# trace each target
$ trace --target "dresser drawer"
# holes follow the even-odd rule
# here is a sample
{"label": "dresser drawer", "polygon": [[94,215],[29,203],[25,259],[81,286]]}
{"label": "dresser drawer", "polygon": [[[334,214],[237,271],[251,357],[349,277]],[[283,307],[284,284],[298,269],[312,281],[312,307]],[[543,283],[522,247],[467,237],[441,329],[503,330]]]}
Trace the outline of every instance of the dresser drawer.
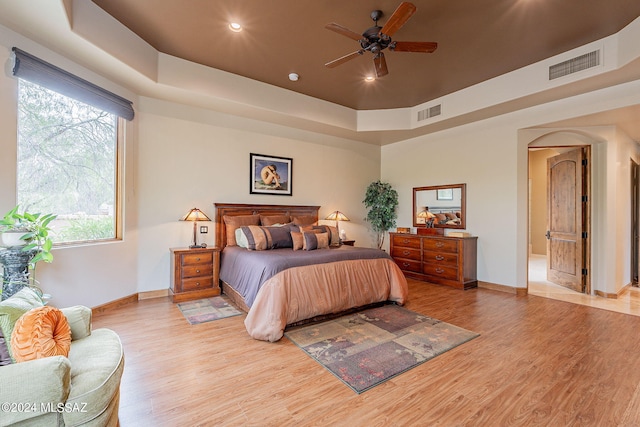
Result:
{"label": "dresser drawer", "polygon": [[421,247],[420,238],[416,236],[402,235],[393,235],[393,246],[395,246],[419,249]]}
{"label": "dresser drawer", "polygon": [[400,259],[394,258],[394,260],[400,269],[404,271],[410,271],[414,272],[421,273],[422,265],[420,261],[416,261],[405,259]]}
{"label": "dresser drawer", "polygon": [[208,277],[196,278],[192,278],[186,279],[182,281],[182,291],[189,291],[209,288],[213,288],[213,280],[212,275]]}
{"label": "dresser drawer", "polygon": [[458,276],[458,268],[444,265],[434,264],[424,264],[423,273],[427,275],[443,279],[457,280]]}
{"label": "dresser drawer", "polygon": [[181,264],[184,266],[198,264],[211,264],[213,261],[213,253],[197,253],[195,254],[185,254],[181,256]]}
{"label": "dresser drawer", "polygon": [[394,247],[391,256],[394,258],[402,258],[420,261],[421,257],[421,253],[419,249],[402,247]]}
{"label": "dresser drawer", "polygon": [[429,264],[438,265],[442,265],[457,268],[458,262],[458,256],[456,253],[446,252],[432,252],[424,251],[424,262]]}
{"label": "dresser drawer", "polygon": [[425,239],[423,243],[423,248],[425,251],[444,252],[449,252],[458,253],[458,244],[457,240],[449,239],[429,238],[431,239]]}
{"label": "dresser drawer", "polygon": [[184,278],[206,276],[212,276],[213,272],[213,266],[210,264],[203,264],[201,265],[196,265],[186,266],[182,268],[182,277]]}

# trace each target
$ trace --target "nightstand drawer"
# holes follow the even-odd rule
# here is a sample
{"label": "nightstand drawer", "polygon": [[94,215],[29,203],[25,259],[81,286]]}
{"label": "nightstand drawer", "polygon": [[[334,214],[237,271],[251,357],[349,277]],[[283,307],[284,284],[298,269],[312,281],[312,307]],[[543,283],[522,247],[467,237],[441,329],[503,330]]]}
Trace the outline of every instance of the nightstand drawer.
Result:
{"label": "nightstand drawer", "polygon": [[189,291],[209,288],[213,288],[213,280],[211,276],[210,277],[194,278],[186,279],[182,281],[182,291]]}
{"label": "nightstand drawer", "polygon": [[213,267],[210,263],[209,265],[205,264],[200,264],[202,265],[186,266],[182,268],[182,277],[185,278],[204,276],[212,276],[213,272]]}
{"label": "nightstand drawer", "polygon": [[171,271],[170,294],[172,297],[173,302],[181,302],[189,300],[212,297],[220,294],[219,279],[219,271],[220,249],[216,247],[208,248],[171,248]]}
{"label": "nightstand drawer", "polygon": [[182,258],[181,262],[183,266],[191,265],[196,264],[211,264],[213,261],[213,253],[198,253],[196,254],[185,254],[180,257]]}

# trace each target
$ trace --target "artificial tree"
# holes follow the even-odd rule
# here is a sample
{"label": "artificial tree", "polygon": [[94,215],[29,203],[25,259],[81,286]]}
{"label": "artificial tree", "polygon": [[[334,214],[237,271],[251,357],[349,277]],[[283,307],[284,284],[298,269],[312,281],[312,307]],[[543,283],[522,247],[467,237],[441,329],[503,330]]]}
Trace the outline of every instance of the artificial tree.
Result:
{"label": "artificial tree", "polygon": [[385,232],[390,229],[396,226],[396,219],[397,217],[396,208],[398,204],[398,196],[397,192],[389,183],[385,183],[378,180],[373,182],[367,187],[363,204],[369,209],[365,220],[371,224],[373,231],[377,233],[377,245],[380,250],[384,243]]}

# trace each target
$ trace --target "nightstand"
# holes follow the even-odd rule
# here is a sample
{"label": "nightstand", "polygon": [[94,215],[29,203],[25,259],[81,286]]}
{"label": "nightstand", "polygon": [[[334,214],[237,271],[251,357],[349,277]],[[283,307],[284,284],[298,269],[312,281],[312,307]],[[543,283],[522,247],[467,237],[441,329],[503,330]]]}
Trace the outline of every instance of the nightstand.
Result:
{"label": "nightstand", "polygon": [[355,240],[341,240],[341,244],[344,245],[354,246],[355,242]]}
{"label": "nightstand", "polygon": [[180,302],[190,300],[210,297],[220,295],[219,278],[219,270],[220,248],[212,247],[214,248],[171,248],[171,273],[170,292],[173,302]]}

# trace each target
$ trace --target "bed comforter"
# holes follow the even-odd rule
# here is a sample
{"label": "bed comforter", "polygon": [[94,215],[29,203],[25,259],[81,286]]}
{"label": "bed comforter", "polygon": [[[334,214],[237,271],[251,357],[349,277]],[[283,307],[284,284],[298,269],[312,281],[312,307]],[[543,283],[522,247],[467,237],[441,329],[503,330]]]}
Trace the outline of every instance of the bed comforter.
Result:
{"label": "bed comforter", "polygon": [[[252,338],[275,342],[283,336],[286,325],[325,314],[336,313],[369,304],[389,300],[403,305],[408,294],[406,279],[398,267],[386,252],[373,249],[344,247],[334,249],[311,251],[295,251],[284,249],[250,252],[240,248],[227,247],[222,253],[220,278],[241,294],[250,310],[245,320],[245,327]],[[246,264],[259,262],[249,268],[242,267]],[[258,284],[253,289],[249,283]]]}

